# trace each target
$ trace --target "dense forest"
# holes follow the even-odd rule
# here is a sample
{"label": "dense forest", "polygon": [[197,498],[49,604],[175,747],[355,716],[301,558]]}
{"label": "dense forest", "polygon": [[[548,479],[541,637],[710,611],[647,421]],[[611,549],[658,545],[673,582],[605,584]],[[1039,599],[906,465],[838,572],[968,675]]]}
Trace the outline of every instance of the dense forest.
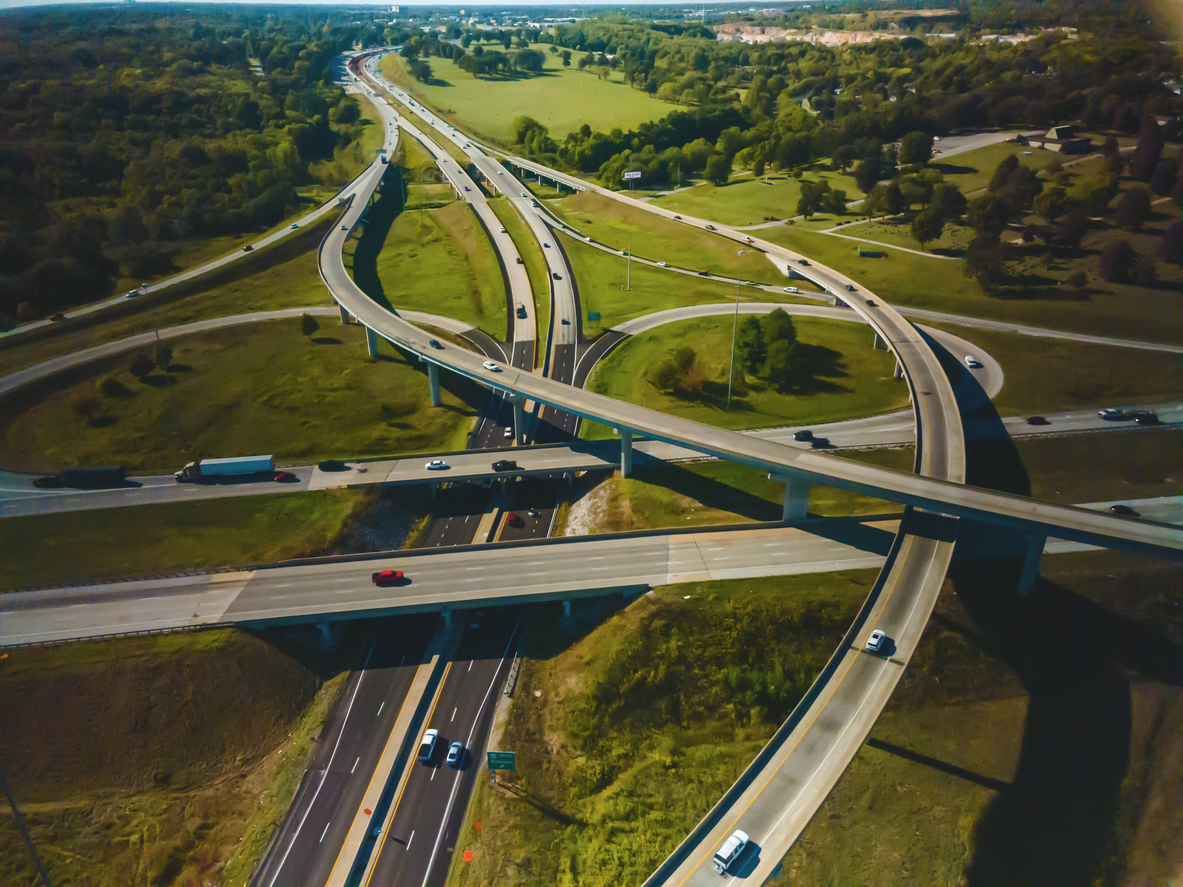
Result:
{"label": "dense forest", "polygon": [[359,39],[359,27],[311,21],[306,14],[266,15],[260,12],[172,13],[73,9],[68,11],[6,14],[0,40],[4,86],[0,96],[0,248],[0,323],[7,326],[111,293],[118,276],[150,277],[169,268],[170,243],[194,237],[242,232],[275,225],[297,204],[296,187],[317,182],[333,156],[360,136],[358,104],[331,81],[330,60]]}

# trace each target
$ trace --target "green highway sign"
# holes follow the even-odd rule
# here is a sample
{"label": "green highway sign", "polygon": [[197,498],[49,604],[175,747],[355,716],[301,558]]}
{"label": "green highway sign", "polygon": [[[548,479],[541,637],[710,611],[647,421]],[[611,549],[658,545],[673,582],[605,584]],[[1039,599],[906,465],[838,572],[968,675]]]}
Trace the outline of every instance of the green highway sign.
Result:
{"label": "green highway sign", "polygon": [[593,322],[601,320],[601,312],[588,312],[588,320]]}
{"label": "green highway sign", "polygon": [[487,751],[487,762],[490,770],[499,770],[516,771],[516,754],[513,752],[505,752]]}

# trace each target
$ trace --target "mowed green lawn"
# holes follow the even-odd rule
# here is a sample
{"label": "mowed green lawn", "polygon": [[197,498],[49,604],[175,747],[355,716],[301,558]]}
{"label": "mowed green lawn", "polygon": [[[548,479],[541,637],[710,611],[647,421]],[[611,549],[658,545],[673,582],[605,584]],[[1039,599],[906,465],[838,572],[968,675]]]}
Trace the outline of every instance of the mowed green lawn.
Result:
{"label": "mowed green lawn", "polygon": [[632,255],[656,261],[665,261],[675,267],[772,284],[783,284],[788,280],[761,252],[704,230],[666,218],[589,191],[583,191],[559,200],[548,201],[548,206],[569,225],[599,243],[620,250],[628,250],[631,241]]}
{"label": "mowed green lawn", "polygon": [[860,199],[864,196],[855,183],[853,177],[836,172],[811,172],[799,180],[784,174],[770,175],[757,179],[746,174],[721,187],[705,183],[668,195],[653,198],[650,203],[677,212],[717,221],[727,225],[751,225],[760,223],[770,218],[782,219],[796,216],[802,181],[828,181],[832,189],[846,191],[848,201]]}
{"label": "mowed green lawn", "polygon": [[[300,319],[296,318],[238,326],[175,340],[171,376],[188,448],[182,448],[165,378],[158,370],[141,383],[127,371],[131,353],[88,367],[86,378],[72,380],[6,419],[0,444],[0,464],[37,470],[74,465],[122,464],[134,472],[172,472],[194,458],[270,453],[281,461],[462,448],[473,410],[461,397],[480,403],[480,390],[444,373],[443,407],[431,408],[426,376],[419,362],[410,362],[383,342],[380,361],[366,357],[363,328],[320,317],[322,329],[310,340],[300,333]],[[110,375],[130,389],[124,397],[102,397],[96,383]],[[90,421],[76,413],[75,402],[81,396],[96,396],[101,403]]]}
{"label": "mowed green lawn", "polygon": [[7,555],[0,560],[0,590],[111,580],[133,576],[269,562],[322,552],[365,496],[361,490],[329,490],[296,494],[247,496],[12,518],[4,520]]}
{"label": "mowed green lawn", "polygon": [[[894,359],[889,352],[872,348],[867,328],[861,324],[802,317],[794,317],[799,341],[811,347],[810,362],[817,380],[801,394],[784,394],[749,377],[746,388],[734,392],[730,410],[725,406],[733,319],[726,317],[707,317],[672,323],[629,339],[602,361],[592,375],[587,388],[595,392],[710,425],[734,429],[758,428],[801,423],[813,424],[871,415],[906,407],[909,398],[904,382],[893,379]],[[658,391],[649,380],[649,370],[683,345],[694,349],[711,385],[709,394],[701,400],[686,400]],[[588,437],[611,437],[609,428],[588,422]]]}
{"label": "mowed green lawn", "polygon": [[424,311],[468,322],[502,340],[506,334],[506,295],[499,261],[477,217],[466,204],[458,201],[439,208],[409,210],[396,214],[397,206],[383,207],[382,201],[371,210],[369,229],[346,246],[346,264],[360,287],[377,303],[397,309]]}
{"label": "mowed green lawn", "polygon": [[546,45],[534,45],[545,54],[546,64],[543,75],[527,78],[477,78],[458,67],[454,61],[432,57],[430,61],[436,83],[424,84],[406,75],[403,59],[392,54],[385,57],[379,69],[385,77],[403,87],[413,89],[414,97],[435,109],[441,116],[459,127],[503,143],[511,141],[510,124],[518,115],[529,115],[547,127],[558,142],[587,123],[593,129],[608,130],[618,127],[626,131],[643,122],[662,118],[681,107],[655,99],[646,93],[621,83],[619,73],[606,82],[590,71],[580,72],[574,64],[565,70]]}
{"label": "mowed green lawn", "polygon": [[[583,316],[583,334],[593,336],[624,321],[659,311],[689,305],[735,302],[736,287],[732,284],[669,271],[635,262],[631,263],[631,289],[624,290],[630,275],[627,258],[601,250],[563,234],[558,234],[558,240],[566,253],[573,270]],[[741,286],[739,298],[743,301],[774,301],[776,296],[762,290]],[[600,320],[590,322],[588,315],[594,312],[600,313]]]}
{"label": "mowed green lawn", "polygon": [[[1016,155],[1022,164],[1037,171],[1043,170],[1057,158],[1066,163],[1075,157],[1037,148],[1023,147],[1011,142],[1002,142],[951,156],[947,160],[941,155],[935,155],[929,165],[943,173],[946,181],[956,185],[967,195],[986,187],[999,164],[1007,157]],[[940,142],[934,144],[934,148],[940,148]]]}

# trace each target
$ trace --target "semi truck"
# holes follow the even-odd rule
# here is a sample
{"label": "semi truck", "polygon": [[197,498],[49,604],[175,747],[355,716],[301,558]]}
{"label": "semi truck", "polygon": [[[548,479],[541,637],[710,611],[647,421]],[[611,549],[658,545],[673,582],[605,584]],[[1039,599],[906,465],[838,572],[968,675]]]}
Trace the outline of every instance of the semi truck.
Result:
{"label": "semi truck", "polygon": [[274,472],[273,455],[238,457],[211,459],[201,459],[187,464],[173,475],[178,482],[199,482],[208,478],[241,476]]}

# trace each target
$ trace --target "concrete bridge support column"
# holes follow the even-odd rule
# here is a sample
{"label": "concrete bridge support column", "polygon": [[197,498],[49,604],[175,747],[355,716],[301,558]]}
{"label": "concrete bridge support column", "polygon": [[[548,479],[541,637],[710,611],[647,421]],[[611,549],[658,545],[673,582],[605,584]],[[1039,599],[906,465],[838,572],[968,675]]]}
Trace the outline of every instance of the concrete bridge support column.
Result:
{"label": "concrete bridge support column", "polygon": [[563,607],[563,618],[566,620],[570,620],[572,613],[572,603],[570,599],[565,599],[562,601]]}
{"label": "concrete bridge support column", "polygon": [[350,314],[342,303],[338,303],[340,322],[343,324],[350,324]]}
{"label": "concrete bridge support column", "polygon": [[1031,592],[1038,577],[1041,558],[1046,541],[1046,536],[1027,536],[1027,547],[1018,583],[1018,592],[1020,596],[1025,596]]}
{"label": "concrete bridge support column", "polygon": [[367,327],[366,330],[366,338],[367,352],[368,356],[374,358],[378,357],[379,337],[375,331]]}
{"label": "concrete bridge support column", "polygon": [[873,348],[881,350],[886,348],[886,344],[878,331],[875,331],[874,337]]}
{"label": "concrete bridge support column", "polygon": [[902,364],[897,360],[895,365],[894,374],[894,379],[898,380],[902,379],[904,374]]}
{"label": "concrete bridge support column", "polygon": [[628,429],[620,429],[621,445],[621,466],[620,468],[622,477],[629,477],[631,474],[633,458],[632,439],[632,432]]}
{"label": "concrete bridge support column", "polygon": [[513,398],[514,414],[513,420],[514,424],[514,439],[516,443],[521,443],[524,439],[526,428],[527,419],[525,409],[525,401],[520,398]]}
{"label": "concrete bridge support column", "polygon": [[334,641],[334,632],[331,624],[328,620],[324,620],[317,623],[317,627],[320,633],[320,637],[319,646],[323,649],[330,647]]}
{"label": "concrete bridge support column", "polygon": [[441,615],[444,620],[445,626],[450,628],[452,625],[453,617],[451,608],[445,608],[441,610]]}
{"label": "concrete bridge support column", "polygon": [[439,368],[437,364],[433,363],[428,363],[428,375],[431,405],[436,408],[441,405],[439,373]]}
{"label": "concrete bridge support column", "polygon": [[802,478],[794,476],[770,476],[771,479],[785,483],[782,513],[782,522],[789,523],[795,523],[807,519],[810,489],[810,483]]}

